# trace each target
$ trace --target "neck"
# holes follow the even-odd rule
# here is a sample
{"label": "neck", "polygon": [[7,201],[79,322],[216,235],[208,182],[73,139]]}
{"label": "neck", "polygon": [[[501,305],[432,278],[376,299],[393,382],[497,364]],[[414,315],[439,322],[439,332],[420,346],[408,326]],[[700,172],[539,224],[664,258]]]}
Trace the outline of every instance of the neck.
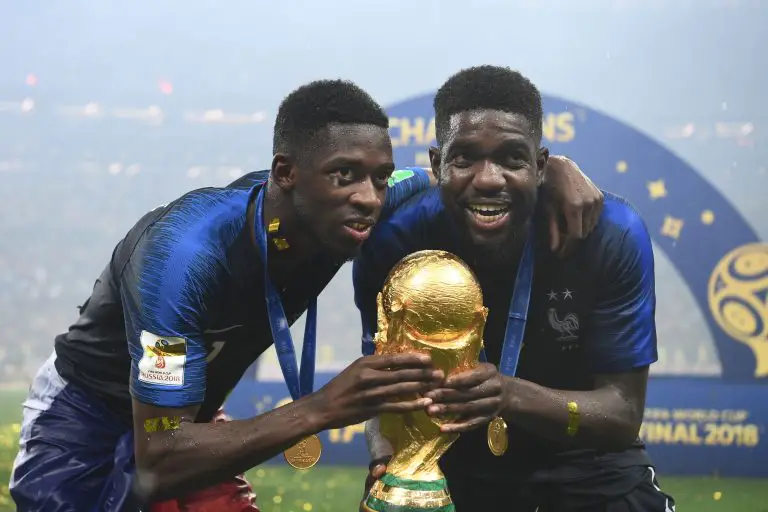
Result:
{"label": "neck", "polygon": [[495,281],[502,281],[511,277],[514,281],[514,276],[521,260],[522,251],[517,251],[502,254],[489,258],[486,254],[477,257],[471,266],[480,279],[485,279],[489,278]]}
{"label": "neck", "polygon": [[[301,229],[295,210],[279,188],[269,182],[266,186],[263,208],[263,217],[259,229],[263,229],[267,234],[268,263],[270,272],[274,281],[281,281],[280,276],[288,275],[297,267],[301,266],[316,255],[317,249],[306,232]],[[288,248],[282,250],[278,249],[273,240],[277,238],[284,238],[288,244]],[[248,222],[253,236],[253,224],[255,212],[255,200],[249,212]],[[268,233],[269,225],[275,219],[279,219],[279,232],[272,234]],[[254,237],[253,244],[257,245]]]}
{"label": "neck", "polygon": [[489,247],[477,248],[471,251],[468,262],[478,274],[493,274],[501,271],[506,273],[511,269],[517,268],[522,258],[528,232],[527,228],[519,233],[515,233],[511,240],[492,248]]}

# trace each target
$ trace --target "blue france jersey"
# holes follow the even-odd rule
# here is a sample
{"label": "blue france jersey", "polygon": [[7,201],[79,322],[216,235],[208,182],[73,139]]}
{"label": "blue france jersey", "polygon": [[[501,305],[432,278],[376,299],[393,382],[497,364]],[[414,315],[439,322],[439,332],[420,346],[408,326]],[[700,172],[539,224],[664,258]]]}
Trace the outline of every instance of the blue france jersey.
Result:
{"label": "blue france jersey", "polygon": [[[592,390],[594,374],[621,373],[648,366],[657,360],[655,318],[654,263],[651,241],[645,225],[636,210],[622,198],[606,192],[604,210],[596,228],[569,258],[562,259],[550,253],[546,222],[541,213],[535,213],[536,235],[534,276],[523,347],[516,376],[555,389]],[[438,189],[430,189],[412,198],[378,226],[355,263],[353,271],[356,303],[361,313],[363,353],[373,352],[372,339],[376,329],[376,298],[390,270],[402,257],[419,250],[440,249],[454,253],[472,266],[471,256],[455,236],[453,222],[444,209]],[[509,473],[515,464],[546,463],[551,457],[568,449],[545,440],[540,440],[530,433],[511,428],[510,449],[504,457],[494,458],[487,448],[483,428],[462,435],[444,458],[446,465],[480,459],[473,467]],[[510,301],[517,269],[513,267],[507,274],[487,273],[475,267],[489,312],[484,334],[486,352],[490,363],[499,364]]]}
{"label": "blue france jersey", "polygon": [[[269,176],[267,171],[251,173],[227,187],[198,189],[146,214],[115,248],[112,258],[95,285],[91,296],[82,307],[78,322],[56,340],[57,368],[63,377],[107,399],[117,408],[129,415],[131,395],[141,402],[162,407],[201,405],[200,420],[210,418],[247,369],[272,342],[264,297],[263,267],[246,222],[248,207]],[[293,323],[333,277],[341,264],[322,257],[296,273],[280,292],[288,322]],[[402,170],[391,179],[382,218],[411,195],[429,186],[428,175],[420,170]]]}

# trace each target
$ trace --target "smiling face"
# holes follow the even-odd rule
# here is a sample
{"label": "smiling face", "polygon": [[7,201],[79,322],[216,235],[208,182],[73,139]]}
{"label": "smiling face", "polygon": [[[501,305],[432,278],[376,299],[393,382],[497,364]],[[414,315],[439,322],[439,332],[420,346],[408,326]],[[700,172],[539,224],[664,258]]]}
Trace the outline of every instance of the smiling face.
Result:
{"label": "smiling face", "polygon": [[357,124],[331,124],[317,137],[322,137],[322,143],[307,161],[300,163],[296,173],[296,183],[291,195],[295,210],[303,229],[307,232],[335,257],[345,259],[354,257],[362,244],[368,237],[381,212],[387,188],[387,182],[394,169],[391,142],[387,129],[375,125]]}
{"label": "smiling face", "polygon": [[525,237],[526,228],[534,210],[537,196],[548,154],[546,149],[541,149],[529,121],[523,115],[495,110],[480,109],[453,114],[440,148],[431,153],[433,171],[438,177],[443,203],[480,260],[502,256],[519,250]]}

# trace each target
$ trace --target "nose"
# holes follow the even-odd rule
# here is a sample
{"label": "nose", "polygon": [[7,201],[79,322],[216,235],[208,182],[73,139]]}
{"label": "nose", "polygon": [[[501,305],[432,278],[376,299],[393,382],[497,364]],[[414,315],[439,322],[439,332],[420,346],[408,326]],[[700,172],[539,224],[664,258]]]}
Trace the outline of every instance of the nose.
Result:
{"label": "nose", "polygon": [[499,166],[486,160],[481,163],[482,167],[476,171],[472,183],[477,192],[485,196],[494,196],[500,194],[506,186],[506,182]]}
{"label": "nose", "polygon": [[364,214],[369,215],[377,212],[381,209],[384,191],[381,191],[376,188],[371,179],[366,179],[358,184],[349,201]]}

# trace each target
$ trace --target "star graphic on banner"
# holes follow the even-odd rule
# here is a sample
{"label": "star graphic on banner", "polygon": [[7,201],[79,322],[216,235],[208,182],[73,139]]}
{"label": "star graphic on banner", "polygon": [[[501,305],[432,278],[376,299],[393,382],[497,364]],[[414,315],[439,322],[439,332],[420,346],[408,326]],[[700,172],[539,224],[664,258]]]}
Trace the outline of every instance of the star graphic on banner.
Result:
{"label": "star graphic on banner", "polygon": [[701,222],[706,225],[710,225],[714,222],[715,218],[715,213],[708,209],[701,212]]}
{"label": "star graphic on banner", "polygon": [[684,223],[683,219],[676,218],[668,215],[666,215],[663,224],[660,231],[662,235],[672,238],[676,240],[679,239]]}
{"label": "star graphic on banner", "polygon": [[658,179],[660,180],[652,181],[647,183],[647,187],[649,192],[649,197],[654,200],[657,199],[662,198],[667,196],[667,191],[665,185],[664,179]]}
{"label": "star graphic on banner", "polygon": [[628,169],[628,167],[627,162],[623,161],[619,161],[616,165],[616,171],[619,173],[626,173]]}
{"label": "star graphic on banner", "polygon": [[573,299],[572,295],[573,293],[574,292],[566,288],[563,293],[563,298],[566,299]]}
{"label": "star graphic on banner", "polygon": [[552,290],[551,289],[547,295],[548,296],[548,300],[552,301],[553,300],[557,300],[557,293]]}

